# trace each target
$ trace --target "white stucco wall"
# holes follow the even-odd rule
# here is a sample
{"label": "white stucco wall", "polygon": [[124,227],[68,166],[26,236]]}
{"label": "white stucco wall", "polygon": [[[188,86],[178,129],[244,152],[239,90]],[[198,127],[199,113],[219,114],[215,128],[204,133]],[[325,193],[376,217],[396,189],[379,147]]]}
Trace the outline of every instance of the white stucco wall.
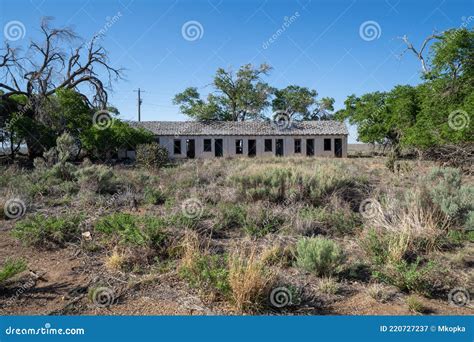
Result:
{"label": "white stucco wall", "polygon": [[[257,149],[256,156],[275,156],[276,144],[276,139],[283,139],[284,156],[306,156],[306,139],[314,139],[314,144],[315,156],[320,157],[335,157],[335,146],[334,139],[338,138],[342,140],[342,157],[347,157],[347,136],[343,135],[331,135],[325,136],[322,135],[318,136],[211,136],[181,136],[177,137],[173,136],[158,136],[159,143],[167,149],[171,159],[178,159],[186,158],[186,139],[194,139],[195,143],[195,152],[196,158],[213,158],[215,155],[215,150],[214,139],[223,139],[223,157],[227,156],[234,157],[243,156],[247,157],[249,148],[248,140],[252,139],[256,140]],[[174,154],[174,139],[181,139],[181,154]],[[243,139],[243,154],[236,154],[236,149],[235,144],[238,139]],[[264,152],[264,143],[265,139],[272,139],[272,152]],[[204,152],[204,139],[212,139],[212,147],[211,152]],[[294,143],[295,139],[301,139],[301,153],[294,154]],[[331,139],[331,151],[324,151],[324,139]]]}

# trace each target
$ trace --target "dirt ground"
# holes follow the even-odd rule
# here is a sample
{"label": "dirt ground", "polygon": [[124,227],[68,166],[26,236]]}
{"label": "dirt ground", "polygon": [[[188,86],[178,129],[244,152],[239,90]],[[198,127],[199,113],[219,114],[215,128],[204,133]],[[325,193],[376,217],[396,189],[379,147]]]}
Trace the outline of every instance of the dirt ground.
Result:
{"label": "dirt ground", "polygon": [[[175,275],[173,271],[155,276],[137,277],[135,281],[122,280],[118,277],[110,280],[114,293],[114,298],[110,305],[103,307],[92,302],[88,295],[90,284],[94,282],[93,270],[102,267],[100,262],[81,253],[79,248],[74,246],[52,251],[40,251],[23,246],[8,235],[9,226],[4,226],[0,234],[0,263],[10,257],[21,257],[27,260],[30,270],[23,273],[21,277],[4,289],[0,289],[0,315],[184,315],[232,315],[237,313],[225,305],[204,303],[195,291],[191,289]],[[366,294],[363,285],[355,282],[346,285],[345,295],[334,296],[329,300],[315,301],[316,305],[299,307],[297,311],[288,310],[284,311],[265,312],[262,314],[282,314],[291,315],[300,314],[363,315],[411,315],[402,294],[398,294],[387,303],[380,303]],[[426,308],[425,315],[474,315],[473,307],[457,307],[449,304],[447,300],[420,298]]]}

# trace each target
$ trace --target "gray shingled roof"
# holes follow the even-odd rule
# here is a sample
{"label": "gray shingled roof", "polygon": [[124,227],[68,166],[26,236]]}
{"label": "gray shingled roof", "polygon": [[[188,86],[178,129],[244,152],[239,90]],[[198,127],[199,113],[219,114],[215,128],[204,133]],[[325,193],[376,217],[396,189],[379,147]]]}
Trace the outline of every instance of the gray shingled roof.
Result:
{"label": "gray shingled roof", "polygon": [[211,135],[214,136],[225,136],[232,135],[247,136],[270,135],[348,135],[348,131],[345,124],[337,121],[312,121],[292,122],[290,127],[278,127],[274,124],[270,122],[260,121],[247,121],[243,122],[215,121],[206,122],[186,121],[147,121],[143,122],[129,122],[133,127],[142,127],[149,130],[156,135],[161,136],[176,136],[180,135],[205,136]]}

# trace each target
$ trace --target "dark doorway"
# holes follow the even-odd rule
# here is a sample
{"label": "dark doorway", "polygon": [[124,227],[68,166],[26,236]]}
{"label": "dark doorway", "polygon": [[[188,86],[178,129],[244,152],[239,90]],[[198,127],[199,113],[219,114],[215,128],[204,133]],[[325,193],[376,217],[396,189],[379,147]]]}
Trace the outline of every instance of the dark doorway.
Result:
{"label": "dark doorway", "polygon": [[314,139],[307,139],[306,142],[306,155],[309,156],[314,156]]}
{"label": "dark doorway", "polygon": [[256,156],[256,140],[252,139],[250,140],[248,140],[248,156],[251,157]]}
{"label": "dark doorway", "polygon": [[284,154],[284,143],[283,139],[276,139],[276,147],[275,152],[276,156],[283,156]]}
{"label": "dark doorway", "polygon": [[342,139],[338,138],[336,138],[335,140],[334,138],[335,155],[336,157],[341,158],[342,156]]}
{"label": "dark doorway", "polygon": [[218,157],[222,157],[223,155],[223,139],[215,139],[214,144],[215,144],[214,148],[215,152],[215,156]]}
{"label": "dark doorway", "polygon": [[195,158],[195,140],[193,139],[189,139],[187,140],[186,141],[186,150],[187,158],[188,158],[192,159]]}

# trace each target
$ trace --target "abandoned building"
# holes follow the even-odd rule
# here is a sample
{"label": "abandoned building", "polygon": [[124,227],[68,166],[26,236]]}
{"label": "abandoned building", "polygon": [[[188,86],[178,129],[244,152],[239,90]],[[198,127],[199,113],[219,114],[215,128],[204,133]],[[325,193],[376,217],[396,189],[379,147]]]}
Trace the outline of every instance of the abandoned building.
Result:
{"label": "abandoned building", "polygon": [[[191,121],[149,121],[130,123],[136,127],[142,127],[152,132],[156,137],[156,141],[168,150],[170,158],[174,159],[191,158],[233,157],[246,156],[250,157],[269,156],[306,156],[329,157],[347,157],[347,145],[348,131],[345,124],[337,121],[309,121],[293,122],[287,127],[279,127],[271,122],[259,121],[230,122],[226,121],[199,122]],[[133,158],[133,151],[131,155],[126,155]]]}

